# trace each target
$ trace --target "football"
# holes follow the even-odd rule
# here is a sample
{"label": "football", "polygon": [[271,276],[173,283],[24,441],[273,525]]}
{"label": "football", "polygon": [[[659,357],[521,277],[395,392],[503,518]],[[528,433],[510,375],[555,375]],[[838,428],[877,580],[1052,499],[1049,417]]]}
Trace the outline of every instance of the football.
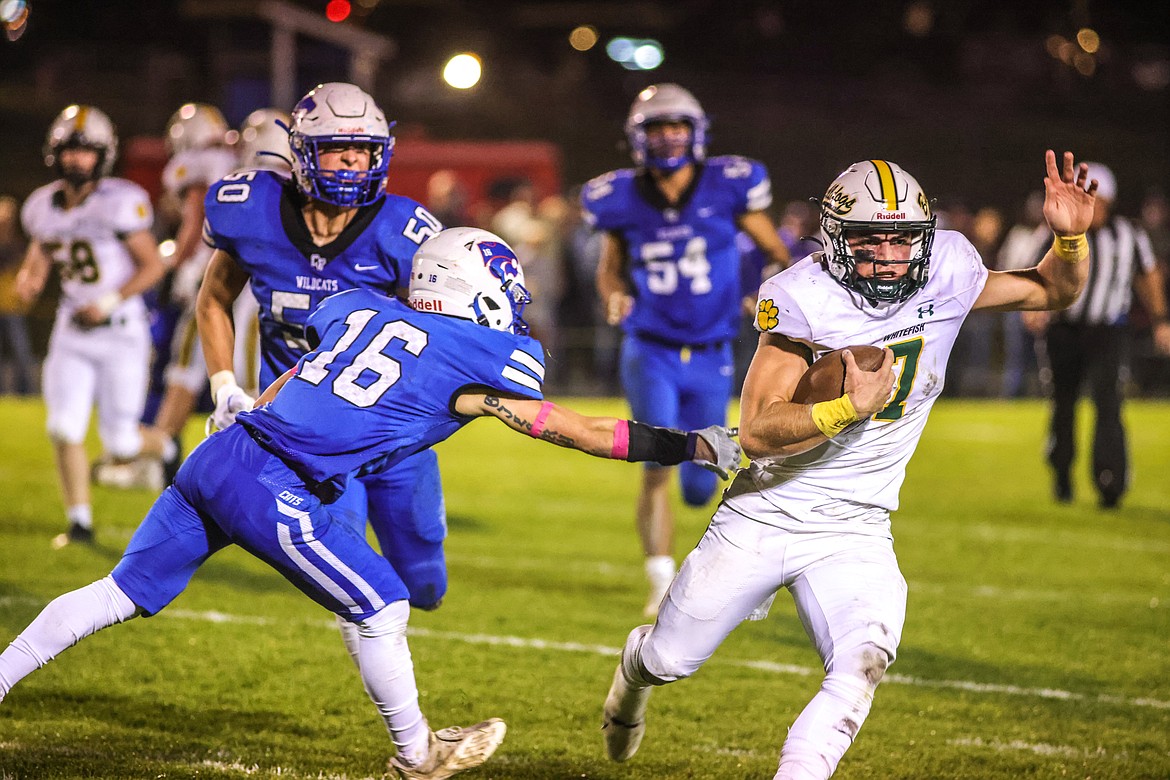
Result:
{"label": "football", "polygon": [[792,398],[793,403],[816,403],[835,399],[844,394],[845,365],[843,354],[846,348],[852,352],[859,368],[866,371],[874,371],[881,367],[884,355],[884,348],[866,345],[860,345],[834,350],[825,354],[809,367],[799,381]]}

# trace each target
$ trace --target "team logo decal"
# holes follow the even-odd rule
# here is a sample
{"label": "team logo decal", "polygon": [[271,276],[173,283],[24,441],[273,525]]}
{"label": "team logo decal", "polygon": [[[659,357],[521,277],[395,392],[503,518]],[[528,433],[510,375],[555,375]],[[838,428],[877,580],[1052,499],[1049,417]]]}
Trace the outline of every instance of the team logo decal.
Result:
{"label": "team logo decal", "polygon": [[483,257],[484,264],[495,276],[503,281],[516,277],[519,272],[519,261],[513,252],[503,243],[490,241],[479,241],[477,245]]}
{"label": "team logo decal", "polygon": [[924,193],[920,191],[918,195],[918,204],[928,220],[930,218],[931,214],[929,203]]}
{"label": "team logo decal", "polygon": [[321,255],[313,252],[309,259],[311,266],[318,271],[322,271],[328,262],[328,259]]}
{"label": "team logo decal", "polygon": [[856,197],[848,194],[840,183],[834,183],[829,189],[822,201],[822,205],[829,210],[838,215],[846,215],[851,211],[856,202]]}
{"label": "team logo decal", "polygon": [[778,325],[778,317],[779,311],[772,299],[763,299],[758,303],[757,324],[761,331],[766,331],[770,330]]}

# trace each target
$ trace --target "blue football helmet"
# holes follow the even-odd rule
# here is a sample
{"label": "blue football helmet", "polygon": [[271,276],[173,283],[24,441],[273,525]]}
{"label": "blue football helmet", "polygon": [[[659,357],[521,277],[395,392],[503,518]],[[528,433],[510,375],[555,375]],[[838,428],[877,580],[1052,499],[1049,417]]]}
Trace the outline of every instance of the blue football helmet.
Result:
{"label": "blue football helmet", "polygon": [[[293,110],[289,138],[293,161],[293,176],[301,191],[312,198],[341,207],[359,207],[373,203],[382,195],[395,140],[390,133],[391,126],[370,95],[354,85],[345,83],[327,83],[319,85],[302,98]],[[369,170],[324,170],[319,166],[319,152],[322,147],[348,143],[363,144],[371,149]]]}

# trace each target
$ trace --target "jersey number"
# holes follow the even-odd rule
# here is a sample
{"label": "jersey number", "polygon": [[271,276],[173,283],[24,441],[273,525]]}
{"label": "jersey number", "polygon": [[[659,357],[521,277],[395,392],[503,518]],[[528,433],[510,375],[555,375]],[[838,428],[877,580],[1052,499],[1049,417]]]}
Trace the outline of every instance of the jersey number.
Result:
{"label": "jersey number", "polygon": [[[383,394],[401,378],[401,363],[382,352],[393,339],[403,342],[406,352],[418,357],[428,344],[428,334],[404,321],[396,320],[386,324],[362,351],[337,375],[332,384],[332,392],[339,397],[359,407],[365,408],[374,405]],[[363,309],[351,312],[346,319],[347,329],[331,350],[321,352],[310,361],[304,362],[297,376],[316,386],[329,376],[328,366],[335,361],[338,355],[353,345],[376,313],[373,309]],[[358,382],[367,372],[373,376],[373,381]]]}
{"label": "jersey number", "polygon": [[270,308],[273,320],[281,325],[287,347],[304,353],[310,351],[310,346],[306,338],[291,335],[295,332],[303,332],[303,327],[296,323],[289,322],[284,315],[285,310],[309,311],[312,300],[310,294],[279,291],[272,291]]}
{"label": "jersey number", "polygon": [[421,244],[426,239],[435,235],[442,230],[442,224],[422,206],[418,206],[414,212],[415,216],[411,218],[404,229],[402,234],[417,244]]}
{"label": "jersey number", "polygon": [[230,174],[223,177],[222,181],[234,183],[221,186],[217,192],[216,198],[218,202],[229,203],[236,203],[246,201],[250,194],[250,182],[256,177],[256,171],[247,171]]}
{"label": "jersey number", "polygon": [[689,280],[690,294],[695,295],[702,295],[711,291],[712,287],[710,276],[711,267],[706,257],[707,243],[705,238],[698,236],[688,240],[681,256],[675,259],[674,243],[667,241],[648,242],[642,245],[641,254],[648,270],[647,287],[650,292],[657,295],[672,295],[679,286],[680,277]]}
{"label": "jersey number", "polygon": [[92,246],[86,241],[78,240],[68,244],[65,252],[60,251],[67,246],[61,242],[47,242],[42,245],[45,252],[59,267],[62,279],[66,281],[78,281],[89,284],[96,283],[100,277]]}
{"label": "jersey number", "polygon": [[894,368],[898,375],[894,394],[890,402],[873,417],[878,420],[891,421],[900,419],[905,411],[905,402],[912,388],[924,342],[921,337],[904,342],[888,345],[894,355]]}

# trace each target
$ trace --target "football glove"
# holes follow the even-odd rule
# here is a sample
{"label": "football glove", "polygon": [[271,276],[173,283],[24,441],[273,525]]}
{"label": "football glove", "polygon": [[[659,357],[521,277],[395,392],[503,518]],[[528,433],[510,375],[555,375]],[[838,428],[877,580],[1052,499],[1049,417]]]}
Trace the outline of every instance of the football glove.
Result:
{"label": "football glove", "polygon": [[716,458],[714,462],[695,458],[694,462],[704,468],[717,474],[723,479],[728,479],[733,471],[737,469],[741,461],[742,451],[740,445],[731,437],[738,433],[738,429],[731,429],[718,425],[714,425],[694,432],[714,451]]}
{"label": "football glove", "polygon": [[217,430],[223,430],[235,423],[237,414],[244,411],[251,411],[256,401],[233,382],[218,388],[215,397],[216,406],[210,418],[211,425]]}

